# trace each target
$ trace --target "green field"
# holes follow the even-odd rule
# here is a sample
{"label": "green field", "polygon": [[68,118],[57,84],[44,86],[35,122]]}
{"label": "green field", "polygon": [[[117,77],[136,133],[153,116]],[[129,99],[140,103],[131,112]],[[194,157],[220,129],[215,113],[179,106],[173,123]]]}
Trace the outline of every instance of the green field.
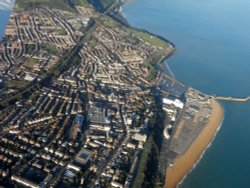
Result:
{"label": "green field", "polygon": [[59,54],[59,50],[54,46],[49,44],[42,44],[41,47],[41,49],[53,55],[58,55]]}
{"label": "green field", "polygon": [[37,59],[32,58],[30,59],[26,62],[24,64],[25,67],[28,68],[32,69],[33,67],[38,61]]}
{"label": "green field", "polygon": [[131,29],[131,32],[140,38],[149,43],[155,46],[163,48],[167,48],[169,47],[169,43],[168,43],[161,39],[153,35],[151,35],[148,33],[142,31],[138,31],[133,29]]}
{"label": "green field", "polygon": [[25,88],[29,85],[29,82],[16,80],[11,80],[7,82],[6,85],[7,88],[20,89],[21,90]]}

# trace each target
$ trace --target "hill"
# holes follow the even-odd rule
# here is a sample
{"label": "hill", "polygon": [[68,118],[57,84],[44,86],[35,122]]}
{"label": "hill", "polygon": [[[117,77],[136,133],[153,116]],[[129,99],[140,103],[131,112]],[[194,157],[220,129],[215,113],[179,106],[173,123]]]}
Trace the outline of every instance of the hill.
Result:
{"label": "hill", "polygon": [[115,0],[88,0],[88,2],[92,4],[98,11],[103,12],[109,8],[109,6],[115,2]]}
{"label": "hill", "polygon": [[66,10],[72,10],[74,9],[76,5],[86,5],[88,4],[87,0],[16,0],[16,4],[14,5],[18,8],[25,9],[30,9],[40,7],[45,7],[56,8]]}

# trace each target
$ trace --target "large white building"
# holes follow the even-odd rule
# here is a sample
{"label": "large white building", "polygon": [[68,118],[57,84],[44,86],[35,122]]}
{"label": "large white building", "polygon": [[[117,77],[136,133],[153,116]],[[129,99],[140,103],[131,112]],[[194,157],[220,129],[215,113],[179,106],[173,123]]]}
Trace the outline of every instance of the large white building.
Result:
{"label": "large white building", "polygon": [[147,140],[147,135],[144,134],[144,135],[137,133],[132,136],[133,139],[138,141],[141,142],[146,142]]}
{"label": "large white building", "polygon": [[183,109],[184,105],[185,104],[178,99],[173,99],[175,100],[167,98],[163,98],[163,103],[167,105],[173,105],[178,108]]}

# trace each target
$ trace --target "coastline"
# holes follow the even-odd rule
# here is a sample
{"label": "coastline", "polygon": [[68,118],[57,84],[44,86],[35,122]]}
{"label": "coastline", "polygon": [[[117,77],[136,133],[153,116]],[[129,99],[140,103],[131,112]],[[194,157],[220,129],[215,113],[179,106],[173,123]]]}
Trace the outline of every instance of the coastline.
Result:
{"label": "coastline", "polygon": [[174,166],[170,167],[167,167],[165,188],[174,188],[178,186],[178,184],[182,182],[182,181],[185,177],[196,164],[199,160],[202,155],[213,139],[215,134],[216,134],[218,129],[219,129],[224,117],[224,110],[222,106],[219,102],[212,98],[212,113],[209,119],[209,120],[208,124],[204,127],[202,131],[196,139],[185,153],[184,155],[177,157],[174,161]]}
{"label": "coastline", "polygon": [[158,71],[162,74],[165,74],[171,76],[175,79],[175,77],[171,69],[167,64],[166,66],[166,62],[176,51],[176,47],[174,43],[167,39],[157,34],[151,32],[145,29],[139,27],[133,26],[127,22],[126,15],[124,11],[124,7],[123,6],[128,3],[132,2],[134,0],[124,0],[118,7],[118,9],[122,9],[122,11],[117,11],[117,15],[121,16],[124,20],[125,18],[126,23],[122,23],[121,21],[117,20],[121,25],[125,24],[127,27],[139,32],[143,32],[155,37],[163,41],[169,45],[169,48],[172,48],[157,62],[155,63],[160,66],[164,66],[167,70],[167,71],[162,70],[162,68],[157,67]]}

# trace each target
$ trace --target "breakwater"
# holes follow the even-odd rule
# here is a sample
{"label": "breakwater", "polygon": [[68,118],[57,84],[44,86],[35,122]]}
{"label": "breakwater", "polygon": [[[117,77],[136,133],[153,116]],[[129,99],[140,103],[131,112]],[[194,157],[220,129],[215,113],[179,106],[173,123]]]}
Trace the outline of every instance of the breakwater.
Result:
{"label": "breakwater", "polygon": [[215,96],[215,99],[220,100],[226,101],[237,102],[248,102],[250,100],[250,96],[249,96],[245,98],[241,98],[231,97],[219,96]]}

